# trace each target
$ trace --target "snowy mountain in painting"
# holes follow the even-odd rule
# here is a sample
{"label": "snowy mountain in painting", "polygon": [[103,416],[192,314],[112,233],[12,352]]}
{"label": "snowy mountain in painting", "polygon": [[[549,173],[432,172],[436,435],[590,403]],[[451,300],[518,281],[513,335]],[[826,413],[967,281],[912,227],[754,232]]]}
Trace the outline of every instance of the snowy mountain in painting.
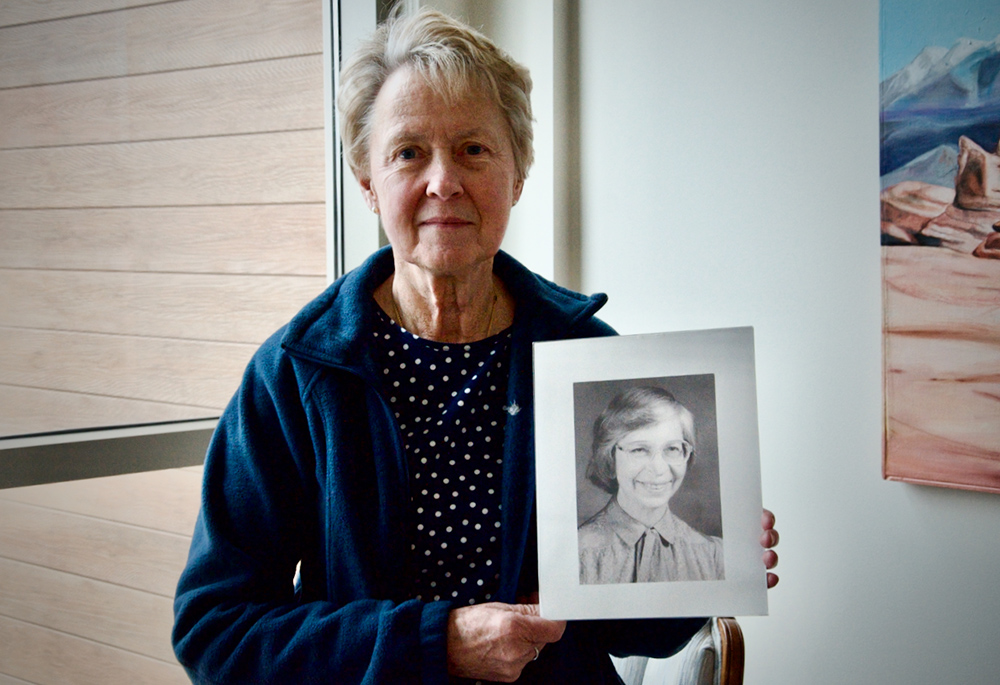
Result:
{"label": "snowy mountain in painting", "polygon": [[958,151],[957,147],[942,145],[919,156],[915,159],[881,177],[881,185],[883,189],[904,181],[917,181],[943,187],[953,188],[958,167]]}
{"label": "snowy mountain in painting", "polygon": [[906,67],[886,79],[881,86],[881,106],[883,110],[975,107],[990,101],[1000,101],[1000,37],[995,41],[987,42],[966,38],[959,39],[950,50],[934,46],[926,48]]}
{"label": "snowy mountain in painting", "polygon": [[990,43],[962,37],[949,49],[938,47],[926,47],[911,63],[881,83],[881,175],[887,175],[940,146],[957,147],[958,138],[964,134],[986,149],[995,149],[1000,135],[1000,37]]}

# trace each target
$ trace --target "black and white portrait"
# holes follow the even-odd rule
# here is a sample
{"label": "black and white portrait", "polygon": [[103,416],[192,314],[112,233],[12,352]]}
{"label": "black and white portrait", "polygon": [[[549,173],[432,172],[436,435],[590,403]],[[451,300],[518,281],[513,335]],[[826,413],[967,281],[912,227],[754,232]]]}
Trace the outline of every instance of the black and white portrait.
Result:
{"label": "black and white portrait", "polygon": [[719,489],[714,381],[712,373],[688,376],[581,383],[574,384],[574,411],[576,428],[578,535],[581,584],[722,580],[725,574]]}
{"label": "black and white portrait", "polygon": [[540,607],[543,616],[559,619],[648,618],[669,616],[758,615],[767,613],[766,587],[759,547],[761,509],[753,331],[744,327],[644,334],[537,343],[533,346],[537,513]]}

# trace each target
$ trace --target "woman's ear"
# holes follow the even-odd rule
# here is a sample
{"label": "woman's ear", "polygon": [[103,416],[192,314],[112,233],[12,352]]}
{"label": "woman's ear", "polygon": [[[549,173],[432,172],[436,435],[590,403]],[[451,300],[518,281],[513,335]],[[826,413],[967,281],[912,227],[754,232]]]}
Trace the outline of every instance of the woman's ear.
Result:
{"label": "woman's ear", "polygon": [[523,188],[524,183],[523,178],[519,180],[515,181],[513,191],[513,197],[512,206],[517,204],[521,195]]}
{"label": "woman's ear", "polygon": [[377,213],[377,197],[371,183],[371,178],[361,178],[359,182],[365,202],[371,211]]}

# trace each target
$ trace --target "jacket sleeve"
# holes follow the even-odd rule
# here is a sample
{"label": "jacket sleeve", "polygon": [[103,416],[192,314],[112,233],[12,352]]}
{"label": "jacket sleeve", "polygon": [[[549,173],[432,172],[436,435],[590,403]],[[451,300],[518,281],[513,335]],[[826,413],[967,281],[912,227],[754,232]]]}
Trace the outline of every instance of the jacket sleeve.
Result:
{"label": "jacket sleeve", "polygon": [[[194,683],[353,683],[358,682],[445,683],[448,603],[372,599],[361,570],[336,584],[324,577],[320,528],[327,519],[317,507],[330,508],[319,495],[314,443],[300,398],[299,383],[275,341],[263,346],[249,367],[241,387],[221,419],[206,456],[202,504],[187,563],[176,590],[173,642],[177,657]],[[337,569],[345,568],[360,567],[359,560],[340,561]],[[303,581],[296,586],[294,579],[300,561]]]}

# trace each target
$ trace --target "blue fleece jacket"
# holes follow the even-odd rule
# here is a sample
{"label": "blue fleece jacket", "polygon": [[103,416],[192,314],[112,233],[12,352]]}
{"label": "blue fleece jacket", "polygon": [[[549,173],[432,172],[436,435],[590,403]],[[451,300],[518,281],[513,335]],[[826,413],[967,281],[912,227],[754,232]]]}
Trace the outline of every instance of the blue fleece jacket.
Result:
{"label": "blue fleece jacket", "polygon": [[[446,683],[446,629],[450,602],[421,602],[406,597],[414,563],[406,541],[409,519],[409,470],[395,419],[379,389],[368,341],[374,329],[373,291],[393,273],[392,255],[387,247],[332,285],[261,346],[249,364],[240,387],[221,418],[206,457],[202,505],[187,564],[177,587],[173,640],[177,656],[195,683]],[[502,476],[502,552],[498,601],[512,602],[538,588],[534,514],[534,453],[531,342],[615,334],[593,314],[607,301],[604,295],[585,297],[540,278],[502,252],[495,259],[494,270],[516,300],[507,398],[523,410],[507,419]],[[525,668],[519,683],[618,683],[607,653],[664,656],[678,650],[705,621],[689,620],[571,622],[563,638]],[[292,583],[299,563],[299,583]]]}

